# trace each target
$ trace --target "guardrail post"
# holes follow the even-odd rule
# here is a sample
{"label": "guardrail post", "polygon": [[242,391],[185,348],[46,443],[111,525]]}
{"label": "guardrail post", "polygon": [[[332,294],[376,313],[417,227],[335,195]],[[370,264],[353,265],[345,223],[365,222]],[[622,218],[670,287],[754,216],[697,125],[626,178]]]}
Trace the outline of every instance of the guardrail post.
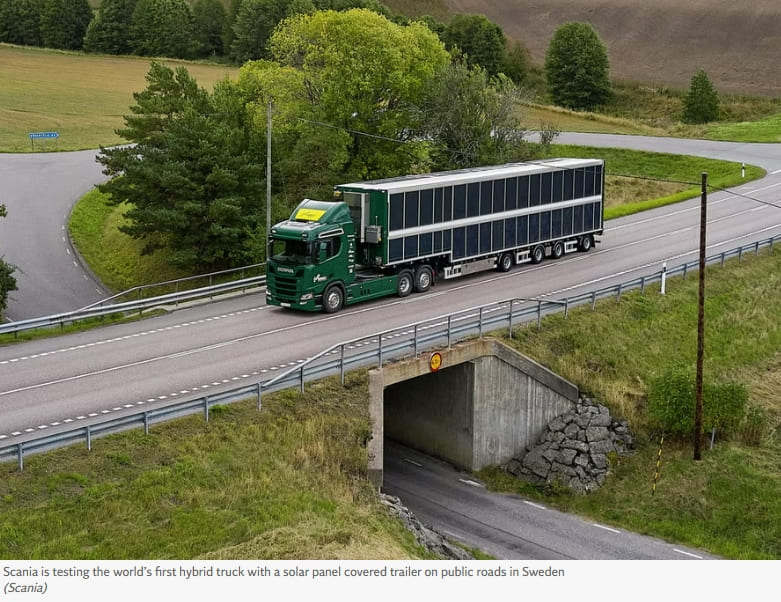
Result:
{"label": "guardrail post", "polygon": [[209,400],[208,396],[204,396],[204,413],[205,421],[208,422],[209,420]]}
{"label": "guardrail post", "polygon": [[759,241],[756,241],[755,244],[755,255],[757,255],[759,254],[759,250],[760,246],[759,245]]}
{"label": "guardrail post", "polygon": [[381,332],[378,336],[378,360],[379,368],[382,368],[383,361],[382,346],[382,336]]}
{"label": "guardrail post", "polygon": [[564,318],[566,319],[568,315],[569,297],[565,298],[564,314]]}
{"label": "guardrail post", "polygon": [[447,346],[449,350],[451,347],[451,332],[452,314],[448,314],[447,327]]}
{"label": "guardrail post", "polygon": [[413,345],[414,357],[416,357],[417,359],[418,353],[418,323],[415,323],[414,327],[413,338],[414,336]]}
{"label": "guardrail post", "polygon": [[596,304],[596,291],[592,291],[591,296],[592,297],[591,302],[591,306],[592,310],[595,310]]}
{"label": "guardrail post", "polygon": [[739,261],[742,261],[743,250],[743,246],[742,245],[739,249],[738,255]]}
{"label": "guardrail post", "polygon": [[621,298],[622,289],[622,285],[620,282],[617,288],[617,292],[616,301],[619,302]]}
{"label": "guardrail post", "polygon": [[509,315],[508,319],[509,325],[509,337],[512,341],[513,335],[512,333],[513,329],[513,312],[512,314],[513,306],[513,301],[511,298],[509,306]]}
{"label": "guardrail post", "polygon": [[262,385],[259,381],[256,386],[257,388],[257,406],[258,410],[262,410]]}
{"label": "guardrail post", "polygon": [[688,262],[685,262],[683,268],[683,279],[685,280],[687,276],[688,270]]}
{"label": "guardrail post", "polygon": [[725,261],[725,252],[722,252],[720,258],[720,264],[723,268]]}
{"label": "guardrail post", "polygon": [[646,277],[644,276],[642,276],[641,281],[641,294],[644,294],[645,292]]}
{"label": "guardrail post", "polygon": [[343,343],[340,347],[340,380],[343,387],[345,383],[345,373],[344,356],[344,352],[345,346]]}
{"label": "guardrail post", "polygon": [[300,371],[300,393],[304,393],[305,388],[304,379],[304,365],[302,365]]}
{"label": "guardrail post", "polygon": [[145,435],[149,435],[149,421],[148,412],[144,412],[143,416],[144,420],[144,431]]}
{"label": "guardrail post", "polygon": [[537,322],[538,330],[541,330],[541,308],[542,302],[538,300],[537,311]]}
{"label": "guardrail post", "polygon": [[23,450],[23,443],[19,443],[17,447],[18,461],[18,466],[21,473],[24,469]]}
{"label": "guardrail post", "polygon": [[85,430],[86,437],[87,449],[88,451],[92,451],[92,449],[91,426],[87,426]]}
{"label": "guardrail post", "polygon": [[481,306],[479,310],[479,338],[482,339],[483,337],[483,307]]}

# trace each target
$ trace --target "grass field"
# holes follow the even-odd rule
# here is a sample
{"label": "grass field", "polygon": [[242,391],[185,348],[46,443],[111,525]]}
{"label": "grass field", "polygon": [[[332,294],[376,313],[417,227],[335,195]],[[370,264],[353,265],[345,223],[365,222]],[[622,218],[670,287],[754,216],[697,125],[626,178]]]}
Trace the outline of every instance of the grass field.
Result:
{"label": "grass field", "polygon": [[[58,139],[36,142],[35,150],[71,150],[92,148],[124,142],[113,131],[124,124],[122,118],[134,103],[132,94],[146,88],[145,76],[149,70],[150,60],[136,57],[113,57],[0,45],[0,152],[29,152],[32,148],[28,133],[54,130],[60,134]],[[237,68],[212,64],[188,63],[165,59],[169,66],[184,65],[203,87],[210,89],[214,83],[237,72]]]}

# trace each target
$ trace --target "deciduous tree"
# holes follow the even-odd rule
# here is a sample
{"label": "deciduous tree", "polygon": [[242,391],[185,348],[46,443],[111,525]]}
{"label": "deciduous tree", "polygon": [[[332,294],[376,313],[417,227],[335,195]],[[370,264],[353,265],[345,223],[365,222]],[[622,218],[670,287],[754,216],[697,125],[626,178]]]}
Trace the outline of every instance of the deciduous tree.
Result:
{"label": "deciduous tree", "polygon": [[572,109],[593,109],[605,103],[611,95],[607,49],[592,26],[586,23],[571,22],[563,25],[556,30],[548,48],[545,63],[545,71],[549,93],[554,103]]}
{"label": "deciduous tree", "polygon": [[185,0],[138,0],[133,13],[130,31],[130,42],[134,53],[142,56],[188,58],[197,56],[198,47],[192,11]]}
{"label": "deciduous tree", "polygon": [[683,120],[687,123],[705,123],[716,120],[719,114],[719,102],[717,93],[707,75],[705,71],[701,69],[692,78],[690,88],[684,100],[684,105]]}
{"label": "deciduous tree", "polygon": [[446,27],[442,38],[449,50],[456,48],[463,52],[468,66],[480,65],[490,76],[498,75],[503,65],[506,40],[502,28],[482,15],[456,14],[450,21]]}
{"label": "deciduous tree", "polygon": [[365,179],[408,172],[423,167],[422,144],[403,144],[412,140],[416,125],[409,107],[418,103],[435,73],[449,62],[448,54],[436,35],[420,23],[400,26],[369,10],[354,9],[342,12],[324,11],[309,15],[301,15],[285,20],[272,36],[270,50],[278,68],[289,69],[296,74],[283,81],[296,86],[295,91],[280,93],[272,87],[267,89],[268,95],[290,98],[290,105],[277,107],[280,119],[295,125],[299,139],[305,140],[307,152],[320,154],[321,160],[338,169],[348,178]]}
{"label": "deciduous tree", "polygon": [[41,31],[44,45],[51,48],[73,50],[81,49],[87,28],[92,18],[92,10],[86,0],[46,0],[41,15]]}
{"label": "deciduous tree", "polygon": [[88,52],[111,54],[128,54],[132,52],[130,41],[130,28],[134,10],[136,5],[136,0],[104,0],[101,4],[98,14],[89,24],[84,41],[84,50]]}

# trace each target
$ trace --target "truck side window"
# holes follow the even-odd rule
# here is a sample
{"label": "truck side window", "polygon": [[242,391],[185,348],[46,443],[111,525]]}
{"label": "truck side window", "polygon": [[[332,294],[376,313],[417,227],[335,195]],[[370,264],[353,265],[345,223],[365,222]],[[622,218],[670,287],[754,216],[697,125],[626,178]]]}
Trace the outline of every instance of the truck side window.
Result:
{"label": "truck side window", "polygon": [[321,263],[339,254],[341,246],[341,237],[332,237],[318,241],[317,263]]}

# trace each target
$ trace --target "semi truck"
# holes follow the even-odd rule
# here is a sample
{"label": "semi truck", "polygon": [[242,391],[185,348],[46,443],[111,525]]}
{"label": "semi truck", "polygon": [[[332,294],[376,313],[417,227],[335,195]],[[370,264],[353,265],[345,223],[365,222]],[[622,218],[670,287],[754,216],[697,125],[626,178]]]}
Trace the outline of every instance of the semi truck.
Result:
{"label": "semi truck", "polygon": [[336,313],[346,305],[390,295],[406,296],[413,292],[425,292],[439,279],[451,279],[490,268],[505,272],[520,263],[538,263],[547,257],[558,258],[571,251],[589,252],[603,232],[604,161],[597,159],[562,158],[458,170],[336,185],[332,201],[305,199],[295,208],[289,219],[271,227],[267,265],[267,304],[302,310]]}

